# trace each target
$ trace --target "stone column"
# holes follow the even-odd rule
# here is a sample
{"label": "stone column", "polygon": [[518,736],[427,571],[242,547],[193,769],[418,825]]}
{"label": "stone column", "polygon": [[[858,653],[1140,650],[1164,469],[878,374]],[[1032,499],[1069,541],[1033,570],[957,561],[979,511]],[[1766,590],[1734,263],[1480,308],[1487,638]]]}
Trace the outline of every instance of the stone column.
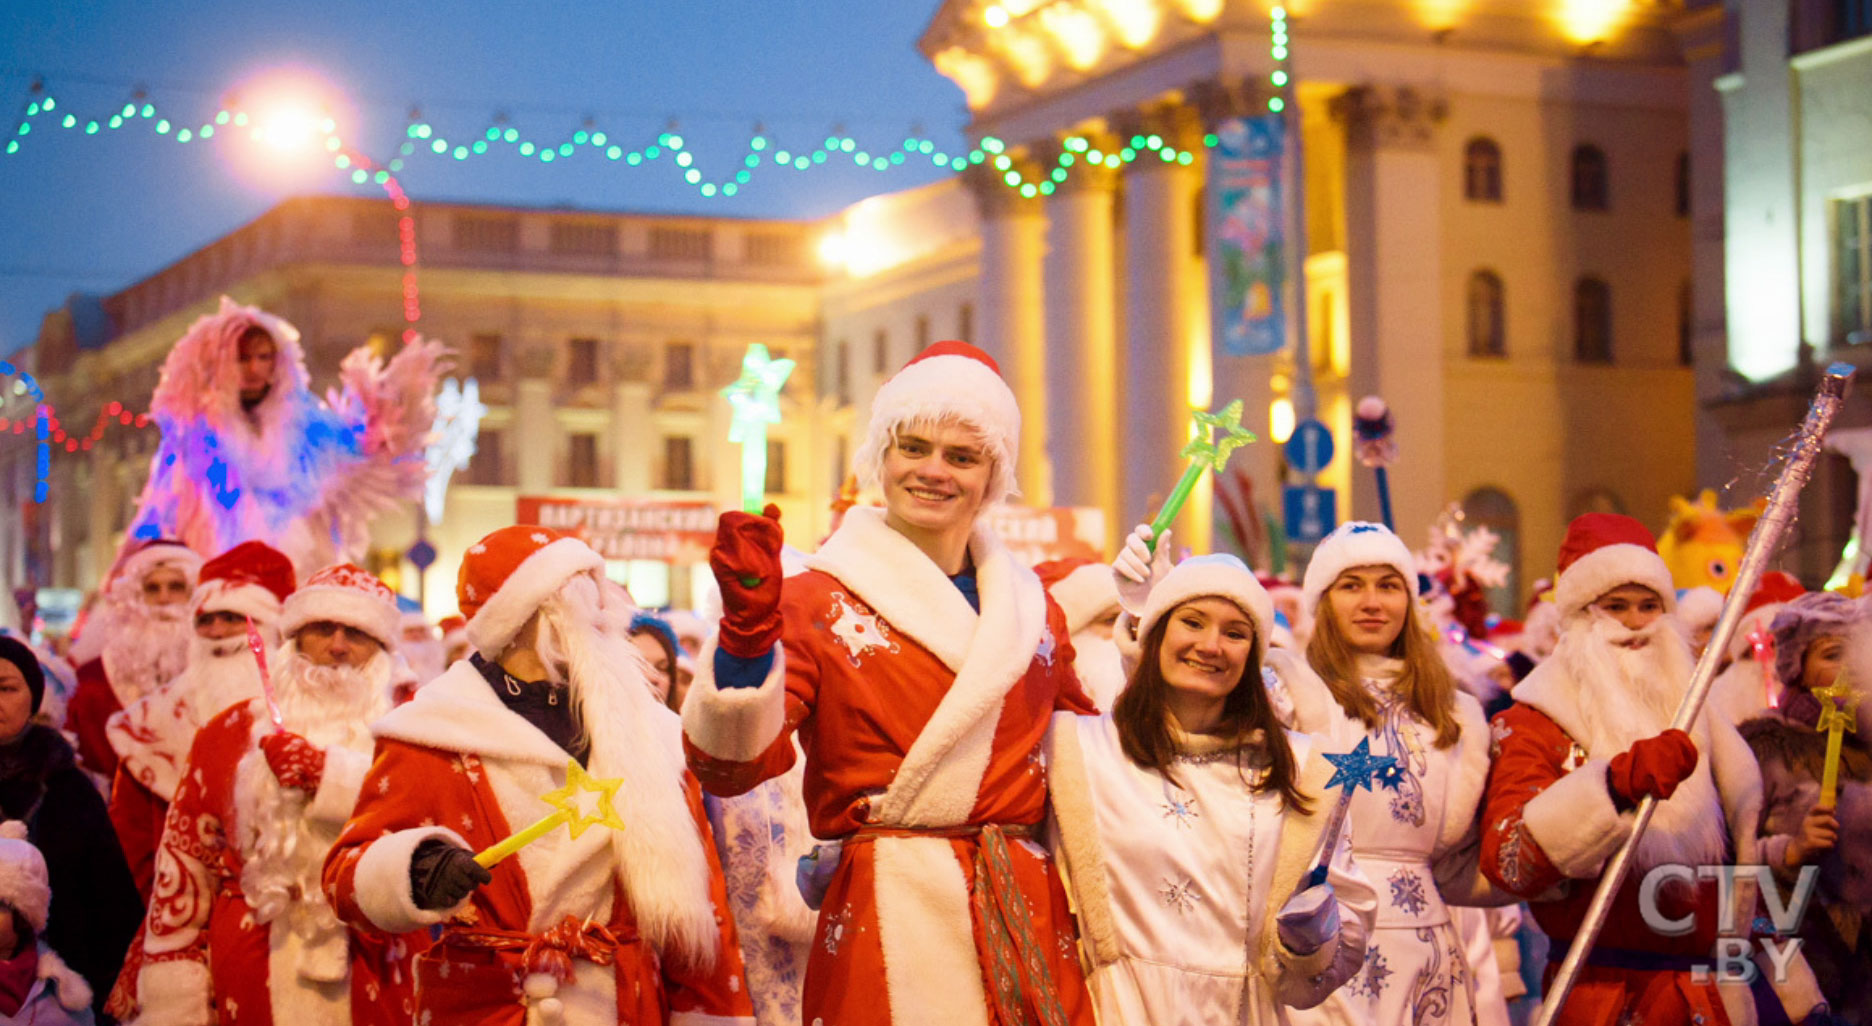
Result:
{"label": "stone column", "polygon": [[509,448],[516,465],[519,495],[542,495],[554,488],[559,455],[559,433],[555,415],[552,377],[554,352],[549,344],[533,343],[525,346],[518,355],[519,380],[515,387],[514,417],[515,437]]}
{"label": "stone column", "polygon": [[[1362,86],[1351,89],[1334,100],[1332,110],[1347,132],[1345,211],[1351,358],[1347,389],[1352,402],[1373,393],[1388,401],[1398,425],[1399,456],[1390,473],[1391,498],[1400,536],[1418,538],[1445,503],[1444,379],[1442,273],[1436,240],[1440,238],[1440,173],[1433,135],[1446,110],[1441,100],[1414,88]],[[1379,520],[1374,474],[1361,468],[1352,469],[1351,517]]]}
{"label": "stone column", "polygon": [[[1025,505],[1051,505],[1051,490],[1047,465],[1046,364],[1042,279],[1046,224],[1038,200],[1025,198],[1003,181],[1004,172],[989,163],[972,167],[967,177],[983,215],[978,308],[978,345],[996,358],[1014,394],[1022,415],[1021,441],[1017,459],[1017,477]],[[1037,174],[1037,168],[1024,162],[1018,165],[1030,182]]]}
{"label": "stone column", "polygon": [[653,418],[652,386],[647,379],[651,369],[647,347],[636,343],[621,343],[616,348],[613,363],[610,435],[613,488],[623,496],[641,496],[652,489],[651,468],[658,444]]}
{"label": "stone column", "polygon": [[[1110,285],[1114,274],[1114,207],[1116,172],[1085,161],[1082,154],[1065,183],[1046,201],[1045,302],[1046,426],[1054,505],[1095,506],[1105,510],[1108,525],[1116,524],[1118,512],[1118,369],[1115,297]],[[1088,136],[1090,147],[1111,154],[1119,149],[1109,136]]]}

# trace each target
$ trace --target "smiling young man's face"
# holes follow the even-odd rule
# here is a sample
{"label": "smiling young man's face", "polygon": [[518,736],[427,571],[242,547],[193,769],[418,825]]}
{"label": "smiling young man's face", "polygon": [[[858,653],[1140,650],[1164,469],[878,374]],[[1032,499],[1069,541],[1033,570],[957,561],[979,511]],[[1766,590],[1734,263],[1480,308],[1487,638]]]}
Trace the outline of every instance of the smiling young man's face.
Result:
{"label": "smiling young man's face", "polygon": [[908,424],[898,430],[894,441],[885,452],[880,476],[888,513],[894,518],[919,530],[940,534],[971,526],[984,501],[994,469],[979,432],[962,424]]}

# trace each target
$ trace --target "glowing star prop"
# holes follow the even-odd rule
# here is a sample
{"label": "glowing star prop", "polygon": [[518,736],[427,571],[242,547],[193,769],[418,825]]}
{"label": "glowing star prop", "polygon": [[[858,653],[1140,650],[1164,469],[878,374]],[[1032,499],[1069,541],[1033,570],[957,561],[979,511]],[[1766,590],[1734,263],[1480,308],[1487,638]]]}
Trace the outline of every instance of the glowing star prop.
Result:
{"label": "glowing star prop", "polygon": [[[1160,537],[1181,512],[1195,486],[1205,472],[1220,473],[1235,449],[1257,439],[1241,425],[1243,402],[1237,399],[1228,404],[1221,412],[1213,414],[1199,410],[1192,413],[1194,436],[1179,454],[1189,461],[1183,474],[1151,524],[1153,535],[1149,544],[1154,552],[1156,538]],[[1223,435],[1218,440],[1213,433],[1219,428]]]}
{"label": "glowing star prop", "polygon": [[283,730],[283,715],[270,676],[265,643],[251,617],[245,617],[245,627],[248,646],[256,661],[265,700],[270,718],[277,730]]}
{"label": "glowing star prop", "polygon": [[1359,789],[1374,790],[1374,780],[1385,788],[1395,790],[1402,781],[1402,772],[1393,756],[1373,756],[1370,751],[1370,737],[1362,739],[1351,752],[1338,754],[1322,753],[1322,757],[1334,766],[1334,771],[1325,788],[1340,788],[1340,794],[1326,826],[1319,862],[1298,889],[1303,890],[1326,882],[1329,864],[1343,832],[1352,797]]}
{"label": "glowing star prop", "polygon": [[764,507],[767,464],[767,434],[769,426],[781,423],[778,395],[796,365],[792,359],[771,359],[764,344],[756,343],[750,345],[744,357],[741,377],[720,392],[733,408],[728,440],[742,446],[742,508],[749,513],[760,513]]}
{"label": "glowing star prop", "polygon": [[425,511],[431,524],[440,522],[444,512],[447,485],[453,473],[466,467],[476,452],[479,425],[488,408],[479,400],[478,381],[470,376],[463,384],[452,378],[444,381],[436,397],[436,414],[433,438],[425,448],[424,457],[427,473],[424,486]]}
{"label": "glowing star prop", "polygon": [[1812,694],[1822,702],[1823,708],[1815,729],[1827,734],[1827,745],[1818,806],[1826,808],[1836,808],[1838,775],[1844,733],[1850,731],[1856,732],[1856,709],[1863,697],[1850,688],[1843,669],[1836,681],[1828,687],[1813,689]]}
{"label": "glowing star prop", "polygon": [[[601,826],[614,830],[622,830],[626,827],[612,803],[623,782],[622,778],[593,779],[576,761],[568,762],[565,786],[542,795],[541,800],[557,810],[525,828],[512,834],[474,856],[475,861],[485,868],[491,868],[524,847],[545,836],[563,824],[567,827],[572,838],[576,839],[592,826]],[[586,795],[593,796],[588,802],[580,799]]]}

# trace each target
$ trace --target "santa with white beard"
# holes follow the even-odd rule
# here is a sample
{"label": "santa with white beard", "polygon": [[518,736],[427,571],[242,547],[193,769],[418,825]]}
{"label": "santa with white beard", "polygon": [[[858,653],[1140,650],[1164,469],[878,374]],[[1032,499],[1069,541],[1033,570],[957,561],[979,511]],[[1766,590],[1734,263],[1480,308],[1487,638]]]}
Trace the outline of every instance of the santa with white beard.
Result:
{"label": "santa with white beard", "polygon": [[[1553,653],[1513,690],[1514,705],[1493,719],[1493,756],[1482,819],[1482,868],[1491,881],[1527,899],[1538,924],[1552,939],[1549,979],[1577,932],[1607,861],[1629,837],[1637,804],[1647,796],[1660,799],[1603,929],[1557,1019],[1564,1026],[1641,1022],[1655,1026],[1754,1022],[1755,1010],[1747,984],[1716,984],[1690,970],[1716,952],[1722,918],[1716,881],[1659,880],[1654,910],[1673,921],[1695,916],[1691,930],[1667,935],[1640,897],[1647,873],[1667,865],[1689,867],[1756,864],[1759,860],[1760,773],[1749,749],[1726,718],[1705,712],[1689,733],[1669,728],[1693,671],[1687,643],[1674,622],[1672,581],[1648,531],[1632,517],[1590,513],[1572,522],[1560,552],[1554,601],[1561,627]],[[1810,1014],[1819,995],[1797,955],[1795,968],[1780,995],[1794,1023]],[[1745,931],[1752,920],[1753,890],[1739,887],[1743,912],[1732,921]]]}
{"label": "santa with white beard", "polygon": [[269,656],[281,721],[276,725],[264,696],[237,704],[212,717],[198,732],[166,822],[141,949],[132,955],[139,1026],[206,1026],[213,1024],[408,1024],[414,1007],[408,958],[427,938],[361,937],[339,922],[318,885],[323,860],[355,804],[373,747],[368,724],[388,711],[392,649],[400,631],[393,594],[372,575],[348,563],[319,571],[285,602],[279,629],[287,641]]}
{"label": "santa with white beard", "polygon": [[158,538],[139,543],[121,554],[72,648],[71,661],[77,668],[77,683],[67,707],[66,727],[76,738],[80,765],[107,782],[115,778],[118,758],[106,735],[108,718],[180,674],[187,664],[193,631],[187,613],[203,557],[179,542]]}
{"label": "santa with white beard", "polygon": [[205,563],[188,612],[193,628],[188,666],[180,675],[108,718],[106,736],[119,761],[110,796],[110,817],[142,896],[148,901],[164,820],[198,729],[228,706],[262,696],[258,665],[249,647],[246,626],[251,619],[269,649],[277,645],[282,604],[297,585],[292,562],[282,553],[260,542],[245,542]]}
{"label": "santa with white beard", "polygon": [[1121,655],[1113,634],[1121,607],[1110,564],[1084,558],[1049,561],[1033,568],[1037,576],[1065,614],[1075,656],[1074,667],[1086,692],[1101,709],[1110,709],[1127,682]]}
{"label": "santa with white beard", "polygon": [[[642,658],[614,624],[621,595],[602,587],[604,561],[583,542],[543,527],[521,525],[499,529],[469,548],[459,573],[457,598],[474,651],[373,726],[379,744],[356,810],[326,862],[324,884],[343,920],[363,930],[392,933],[440,927],[436,946],[415,961],[417,1021],[501,1026],[620,1023],[726,1026],[754,1022],[721,870],[695,778],[685,768],[677,717],[657,701],[644,680]],[[554,829],[488,870],[472,856],[555,811],[545,797],[568,786],[574,767],[599,780],[622,778],[613,800],[625,828]]]}

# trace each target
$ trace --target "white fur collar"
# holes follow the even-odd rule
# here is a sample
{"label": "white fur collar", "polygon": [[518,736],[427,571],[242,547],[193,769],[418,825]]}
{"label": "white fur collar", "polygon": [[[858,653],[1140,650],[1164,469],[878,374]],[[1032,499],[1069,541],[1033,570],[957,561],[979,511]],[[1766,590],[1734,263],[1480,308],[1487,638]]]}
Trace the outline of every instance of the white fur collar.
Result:
{"label": "white fur collar", "polygon": [[[809,569],[822,571],[836,578],[899,631],[907,635],[942,661],[952,671],[958,671],[968,654],[979,617],[955,585],[917,546],[886,523],[883,509],[860,507],[848,511],[838,531],[806,562]],[[983,614],[994,616],[985,580],[997,558],[1007,558],[1004,548],[983,521],[978,523],[968,546],[976,567]]]}
{"label": "white fur collar", "polygon": [[470,661],[460,659],[431,683],[423,686],[407,704],[397,707],[371,726],[375,736],[448,751],[474,754],[486,758],[531,762],[563,769],[571,756],[520,715],[510,712]]}

